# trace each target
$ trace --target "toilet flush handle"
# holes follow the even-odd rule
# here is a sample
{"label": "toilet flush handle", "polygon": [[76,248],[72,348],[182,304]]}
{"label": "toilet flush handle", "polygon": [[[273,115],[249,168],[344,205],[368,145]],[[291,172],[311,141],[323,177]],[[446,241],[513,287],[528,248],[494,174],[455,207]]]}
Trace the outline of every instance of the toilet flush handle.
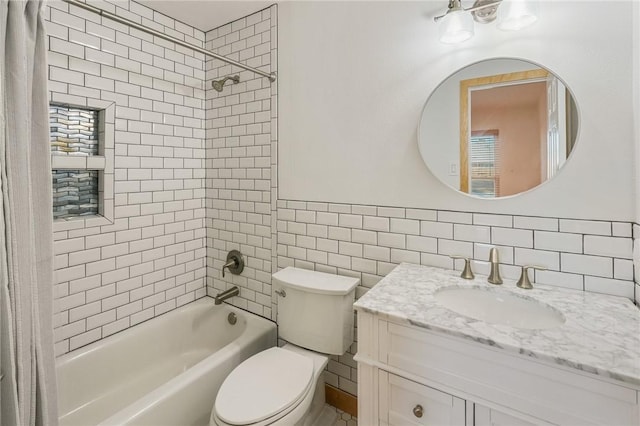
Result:
{"label": "toilet flush handle", "polygon": [[275,290],[275,293],[279,296],[284,297],[282,298],[286,297],[286,292],[283,288],[283,290]]}

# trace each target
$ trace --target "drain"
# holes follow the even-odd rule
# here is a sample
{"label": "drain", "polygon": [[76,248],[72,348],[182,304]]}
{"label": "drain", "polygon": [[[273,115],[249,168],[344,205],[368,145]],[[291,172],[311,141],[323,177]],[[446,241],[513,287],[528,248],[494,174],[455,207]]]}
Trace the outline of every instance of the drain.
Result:
{"label": "drain", "polygon": [[237,316],[235,313],[231,312],[230,314],[229,312],[227,319],[230,325],[235,325],[237,321]]}

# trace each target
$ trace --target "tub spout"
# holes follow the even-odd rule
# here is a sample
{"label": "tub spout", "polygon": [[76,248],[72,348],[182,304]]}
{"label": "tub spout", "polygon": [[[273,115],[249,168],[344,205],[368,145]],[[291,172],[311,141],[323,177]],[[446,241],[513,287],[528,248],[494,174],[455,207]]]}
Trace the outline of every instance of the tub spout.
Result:
{"label": "tub spout", "polygon": [[218,305],[222,304],[223,301],[232,297],[239,295],[239,289],[236,285],[234,287],[219,293],[215,296],[215,304]]}

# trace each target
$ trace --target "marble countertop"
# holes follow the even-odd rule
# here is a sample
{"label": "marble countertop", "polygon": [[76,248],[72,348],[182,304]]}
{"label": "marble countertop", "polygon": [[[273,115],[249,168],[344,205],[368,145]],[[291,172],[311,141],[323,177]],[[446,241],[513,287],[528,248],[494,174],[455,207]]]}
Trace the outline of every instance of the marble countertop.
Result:
{"label": "marble countertop", "polygon": [[[375,314],[385,318],[463,338],[504,350],[557,364],[631,384],[640,387],[640,310],[627,298],[557,288],[534,284],[534,290],[517,289],[515,281],[505,280],[503,285],[497,286],[487,283],[487,277],[478,275],[474,280],[463,280],[458,271],[402,263],[358,300],[354,306],[356,310]],[[434,296],[437,290],[448,286],[476,286],[511,292],[526,298],[533,298],[562,312],[565,318],[564,324],[550,329],[527,330],[504,325],[488,323],[467,317],[445,308]]]}

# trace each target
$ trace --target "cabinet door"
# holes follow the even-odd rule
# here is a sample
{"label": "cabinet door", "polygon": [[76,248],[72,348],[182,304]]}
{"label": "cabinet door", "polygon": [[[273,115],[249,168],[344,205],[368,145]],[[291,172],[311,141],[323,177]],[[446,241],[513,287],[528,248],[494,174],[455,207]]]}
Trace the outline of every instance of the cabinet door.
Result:
{"label": "cabinet door", "polygon": [[384,371],[379,371],[379,416],[381,424],[386,424],[390,426],[418,426],[422,425],[444,426],[449,425],[462,426],[466,425],[466,404],[464,400],[427,386],[409,380]]}
{"label": "cabinet door", "polygon": [[[526,420],[478,404],[474,404],[474,426],[535,426],[541,423],[534,423],[528,420]],[[542,423],[546,425],[547,423]]]}

